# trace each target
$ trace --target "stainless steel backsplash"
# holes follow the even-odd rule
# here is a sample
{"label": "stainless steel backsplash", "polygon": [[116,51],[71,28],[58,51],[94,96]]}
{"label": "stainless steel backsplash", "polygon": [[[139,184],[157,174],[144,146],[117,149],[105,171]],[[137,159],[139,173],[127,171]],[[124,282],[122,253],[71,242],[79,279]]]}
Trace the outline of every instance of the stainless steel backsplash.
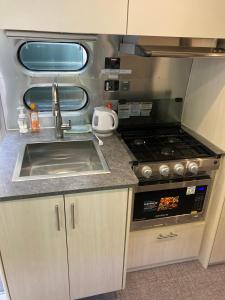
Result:
{"label": "stainless steel backsplash", "polygon": [[186,93],[187,86],[190,74],[193,59],[189,58],[182,59],[170,58],[145,58],[134,56],[122,56],[122,68],[129,69],[133,70],[131,75],[121,75],[120,79],[125,81],[128,80],[130,81],[130,90],[127,92],[120,92],[120,98],[126,98],[146,100],[150,99],[173,98],[184,98]]}
{"label": "stainless steel backsplash", "polygon": [[[110,35],[98,35],[96,41],[85,41],[84,44],[89,50],[90,56],[90,60],[87,68],[79,73],[60,75],[51,75],[37,76],[25,70],[19,63],[17,59],[17,48],[27,40],[23,39],[8,38],[3,31],[0,31],[0,92],[7,129],[17,129],[17,112],[16,108],[23,103],[23,96],[26,90],[32,86],[43,85],[51,85],[55,80],[60,84],[71,84],[82,87],[88,92],[89,98],[89,107],[79,112],[75,112],[70,115],[64,114],[64,120],[71,119],[73,124],[75,124],[88,121],[91,117],[94,107],[100,105],[111,99],[117,100],[122,99],[146,100],[155,99],[178,98],[176,97],[184,98],[186,91],[192,64],[192,58],[179,59],[173,58],[147,58],[125,55],[121,55],[121,69],[131,70],[131,74],[109,74],[103,71],[104,67],[105,57],[118,56],[119,43],[122,37]],[[129,81],[129,91],[104,92],[104,81],[110,78],[120,79],[120,87],[123,82]],[[41,117],[42,126],[53,126],[51,113]],[[48,38],[51,39],[51,33]]]}

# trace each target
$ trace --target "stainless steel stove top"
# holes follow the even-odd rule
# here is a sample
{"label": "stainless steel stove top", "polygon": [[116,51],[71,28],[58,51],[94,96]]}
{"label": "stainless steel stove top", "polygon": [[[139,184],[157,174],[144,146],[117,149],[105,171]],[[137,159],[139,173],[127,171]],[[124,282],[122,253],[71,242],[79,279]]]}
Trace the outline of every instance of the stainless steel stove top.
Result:
{"label": "stainless steel stove top", "polygon": [[135,173],[141,182],[178,179],[183,180],[197,176],[204,176],[209,172],[218,168],[219,164],[219,156],[189,134],[179,127],[172,127],[168,128],[156,128],[141,130],[130,130],[121,132],[122,138],[134,156],[133,167]]}

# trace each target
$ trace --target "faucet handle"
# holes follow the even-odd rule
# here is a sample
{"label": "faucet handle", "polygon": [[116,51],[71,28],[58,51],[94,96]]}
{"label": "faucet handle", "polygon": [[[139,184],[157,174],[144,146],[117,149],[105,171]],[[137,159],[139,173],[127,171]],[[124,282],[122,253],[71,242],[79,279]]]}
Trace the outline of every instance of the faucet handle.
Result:
{"label": "faucet handle", "polygon": [[68,120],[68,124],[66,124],[68,128],[68,130],[71,130],[72,126],[71,124],[71,120]]}

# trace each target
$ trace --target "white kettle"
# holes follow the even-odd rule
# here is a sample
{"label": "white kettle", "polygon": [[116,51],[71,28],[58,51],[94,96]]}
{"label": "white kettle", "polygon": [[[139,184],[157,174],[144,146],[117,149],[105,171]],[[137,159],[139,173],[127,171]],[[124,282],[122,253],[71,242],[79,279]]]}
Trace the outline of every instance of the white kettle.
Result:
{"label": "white kettle", "polygon": [[95,132],[100,136],[108,136],[112,135],[113,131],[117,129],[118,125],[118,117],[115,111],[112,110],[106,107],[96,107],[94,110],[94,112],[92,120],[92,127]]}

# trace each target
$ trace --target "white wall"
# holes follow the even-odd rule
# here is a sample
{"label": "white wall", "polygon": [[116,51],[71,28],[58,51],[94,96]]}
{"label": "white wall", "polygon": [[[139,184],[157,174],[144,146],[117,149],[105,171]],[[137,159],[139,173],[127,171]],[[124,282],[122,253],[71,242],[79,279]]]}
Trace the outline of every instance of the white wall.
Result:
{"label": "white wall", "polygon": [[187,90],[182,118],[182,123],[205,138],[213,144],[225,151],[225,59],[217,58],[199,58],[194,60]]}

